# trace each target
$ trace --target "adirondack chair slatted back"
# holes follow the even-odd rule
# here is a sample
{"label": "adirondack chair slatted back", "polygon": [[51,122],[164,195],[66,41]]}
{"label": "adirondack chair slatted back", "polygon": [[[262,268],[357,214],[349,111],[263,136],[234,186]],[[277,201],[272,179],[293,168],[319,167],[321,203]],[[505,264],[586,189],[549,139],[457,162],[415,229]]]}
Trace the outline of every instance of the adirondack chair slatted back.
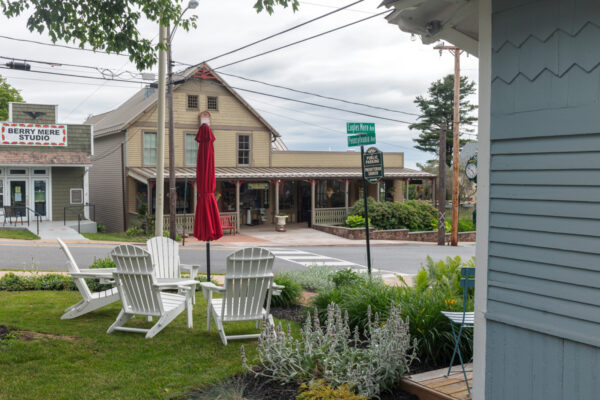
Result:
{"label": "adirondack chair slatted back", "polygon": [[273,275],[272,270],[275,257],[267,249],[257,248],[245,248],[234,253],[227,257],[227,268],[225,278],[225,291],[221,312],[221,316],[224,321],[230,321],[261,318],[265,298],[273,283]]}
{"label": "adirondack chair slatted back", "polygon": [[128,313],[132,314],[158,316],[162,315],[164,311],[160,295],[160,291],[154,287],[155,280],[151,255],[144,250],[136,246],[130,245],[120,245],[111,250],[111,257],[115,263],[116,271],[114,275],[119,291],[123,305],[123,309]]}
{"label": "adirondack chair slatted back", "polygon": [[179,263],[180,265],[179,250],[179,244],[171,239],[164,237],[155,237],[148,240],[146,244],[148,251],[152,256],[152,260],[155,266],[154,272],[156,278],[180,278]]}
{"label": "adirondack chair slatted back", "polygon": [[[57,239],[61,249],[65,255],[68,261],[67,264],[67,268],[69,273],[76,273],[80,272],[80,271],[74,259],[65,243],[61,239]],[[92,296],[87,284],[83,278],[73,278],[74,282],[80,293],[85,300],[89,300]]]}

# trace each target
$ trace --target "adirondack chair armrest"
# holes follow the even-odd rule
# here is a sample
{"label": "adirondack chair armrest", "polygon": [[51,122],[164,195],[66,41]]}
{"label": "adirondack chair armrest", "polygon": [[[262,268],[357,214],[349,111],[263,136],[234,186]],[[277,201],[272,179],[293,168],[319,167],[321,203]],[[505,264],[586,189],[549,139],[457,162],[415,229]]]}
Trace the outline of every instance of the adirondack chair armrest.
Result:
{"label": "adirondack chair armrest", "polygon": [[187,271],[191,273],[192,271],[196,270],[196,271],[200,269],[200,266],[198,265],[183,264],[179,264],[180,269]]}
{"label": "adirondack chair armrest", "polygon": [[227,290],[223,287],[218,286],[211,282],[201,282],[200,284],[202,288],[203,294],[206,299],[208,299],[212,297],[212,292],[215,291],[221,293],[223,293]]}
{"label": "adirondack chair armrest", "polygon": [[272,287],[272,295],[276,295],[277,296],[281,295],[283,289],[285,289],[285,286],[281,285],[278,285],[273,283],[271,289]]}

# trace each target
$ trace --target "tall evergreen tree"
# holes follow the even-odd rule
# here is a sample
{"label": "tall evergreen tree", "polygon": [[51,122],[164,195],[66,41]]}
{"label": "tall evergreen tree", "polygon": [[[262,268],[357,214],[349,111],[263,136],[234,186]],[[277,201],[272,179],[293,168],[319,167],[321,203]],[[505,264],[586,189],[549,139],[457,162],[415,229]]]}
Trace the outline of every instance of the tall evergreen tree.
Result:
{"label": "tall evergreen tree", "polygon": [[[447,126],[446,155],[447,165],[451,165],[452,160],[453,142],[454,89],[454,75],[450,74],[442,79],[433,82],[429,88],[427,97],[417,96],[414,102],[420,109],[419,121],[409,125],[409,129],[421,132],[418,138],[413,139],[416,144],[414,148],[439,155],[439,142],[441,126]],[[478,107],[469,102],[467,98],[476,92],[475,84],[466,77],[461,77],[460,88],[460,130],[461,134],[472,132],[472,127],[477,118],[471,114]],[[461,147],[467,140],[460,139]]]}
{"label": "tall evergreen tree", "polygon": [[0,76],[0,121],[6,121],[8,118],[8,102],[22,102],[23,100],[18,90],[11,86],[6,80],[6,79]]}

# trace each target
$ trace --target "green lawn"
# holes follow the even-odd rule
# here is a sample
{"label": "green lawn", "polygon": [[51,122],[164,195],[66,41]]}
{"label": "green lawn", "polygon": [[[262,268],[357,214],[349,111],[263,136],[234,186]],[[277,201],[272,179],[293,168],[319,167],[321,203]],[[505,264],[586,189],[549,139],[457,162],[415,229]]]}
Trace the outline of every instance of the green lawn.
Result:
{"label": "green lawn", "polygon": [[126,233],[82,233],[83,236],[91,240],[104,241],[128,242],[145,243],[149,238],[144,236],[135,237],[131,237],[124,234]]}
{"label": "green lawn", "polygon": [[[119,302],[72,320],[59,320],[64,309],[80,300],[79,292],[51,291],[32,291],[28,292],[0,292],[0,323],[18,330],[40,332],[77,338],[73,340],[57,338],[43,338],[30,341],[15,339],[0,342],[0,399],[160,399],[187,392],[192,388],[220,380],[241,371],[240,345],[244,344],[246,350],[253,359],[256,353],[256,340],[233,341],[227,346],[223,346],[213,324],[212,332],[206,332],[206,302],[199,293],[194,310],[194,329],[186,329],[185,311],[154,338],[146,340],[142,334],[122,332],[105,334],[120,310]],[[226,325],[227,334],[256,333],[253,322]],[[149,323],[139,317],[129,322],[128,326],[149,327]]]}
{"label": "green lawn", "polygon": [[40,239],[40,237],[28,231],[22,230],[4,229],[0,229],[0,238],[16,239],[27,240],[35,240]]}

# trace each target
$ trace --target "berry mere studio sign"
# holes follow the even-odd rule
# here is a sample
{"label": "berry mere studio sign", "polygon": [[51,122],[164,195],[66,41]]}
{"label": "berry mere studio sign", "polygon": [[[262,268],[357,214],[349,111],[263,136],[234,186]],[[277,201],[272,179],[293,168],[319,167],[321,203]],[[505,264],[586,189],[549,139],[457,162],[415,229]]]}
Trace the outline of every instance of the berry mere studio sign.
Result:
{"label": "berry mere studio sign", "polygon": [[54,147],[58,146],[67,147],[67,125],[43,124],[1,122],[0,139],[0,145],[40,146]]}

